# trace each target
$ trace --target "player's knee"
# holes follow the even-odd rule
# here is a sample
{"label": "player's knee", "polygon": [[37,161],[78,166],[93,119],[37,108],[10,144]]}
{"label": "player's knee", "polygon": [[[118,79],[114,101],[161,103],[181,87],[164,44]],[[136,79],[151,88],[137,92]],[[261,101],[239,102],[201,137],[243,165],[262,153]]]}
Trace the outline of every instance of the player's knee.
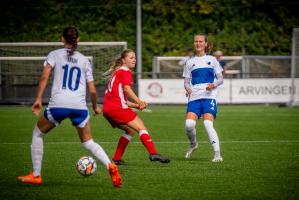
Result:
{"label": "player's knee", "polygon": [[45,132],[44,134],[37,125],[34,127],[33,134],[34,136],[39,137],[44,137],[45,136]]}
{"label": "player's knee", "polygon": [[203,123],[206,129],[207,128],[208,129],[209,128],[213,128],[213,121],[209,120],[204,120]]}
{"label": "player's knee", "polygon": [[132,136],[134,136],[135,132],[136,131],[130,128],[126,129],[125,128],[125,133],[124,134]]}
{"label": "player's knee", "polygon": [[185,127],[186,131],[190,131],[194,129],[196,125],[196,121],[191,119],[187,119],[185,123]]}

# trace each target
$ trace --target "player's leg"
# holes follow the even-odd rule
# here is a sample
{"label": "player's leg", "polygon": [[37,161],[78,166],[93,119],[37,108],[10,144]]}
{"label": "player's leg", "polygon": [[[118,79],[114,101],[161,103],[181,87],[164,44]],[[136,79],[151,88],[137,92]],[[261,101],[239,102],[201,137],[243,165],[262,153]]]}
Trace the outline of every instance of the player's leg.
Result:
{"label": "player's leg", "polygon": [[214,159],[211,161],[216,162],[222,162],[223,160],[221,156],[220,149],[220,145],[218,135],[213,125],[214,118],[216,117],[217,110],[217,106],[216,101],[212,99],[213,100],[208,99],[210,100],[206,100],[205,111],[203,112],[205,112],[203,116],[203,123],[205,127],[207,133],[214,152]]}
{"label": "player's leg", "polygon": [[49,121],[43,116],[41,116],[38,122],[33,131],[31,148],[31,152],[33,167],[33,175],[36,176],[40,176],[41,174],[42,161],[43,157],[44,143],[44,137],[49,131],[55,127],[55,124]]}
{"label": "player's leg", "polygon": [[82,146],[93,154],[108,170],[109,168],[110,160],[105,152],[101,146],[92,139],[90,125],[89,121],[87,121],[84,127],[79,127],[77,126],[76,128],[79,135]]}
{"label": "player's leg", "polygon": [[127,146],[131,140],[133,135],[134,135],[135,131],[128,126],[126,125],[118,125],[117,127],[120,129],[125,131],[125,132],[119,139],[117,147],[114,155],[112,160],[116,165],[120,165],[124,164],[124,160],[123,162],[122,157],[124,153]]}
{"label": "player's leg", "polygon": [[188,112],[186,116],[185,126],[186,134],[189,140],[190,144],[190,145],[186,152],[185,156],[186,158],[190,158],[194,150],[196,150],[198,147],[197,137],[196,130],[197,115],[196,114],[192,112]]}
{"label": "player's leg", "polygon": [[114,187],[120,187],[122,183],[121,177],[120,177],[117,166],[111,162],[108,156],[102,147],[92,139],[91,130],[89,120],[88,121],[84,120],[79,124],[74,124],[78,122],[81,120],[75,120],[72,118],[73,125],[76,125],[76,128],[79,135],[82,146],[86,149],[94,156],[106,167],[110,174]]}
{"label": "player's leg", "polygon": [[127,126],[139,132],[139,137],[142,143],[146,148],[150,155],[150,157],[149,157],[151,161],[159,161],[163,163],[167,163],[171,161],[168,158],[164,157],[157,153],[155,146],[142,120],[136,114],[136,117],[131,121],[127,123]]}
{"label": "player's leg", "polygon": [[17,177],[17,179],[25,183],[36,185],[41,185],[42,183],[41,173],[42,163],[44,148],[44,138],[45,134],[49,132],[51,129],[55,127],[55,124],[49,121],[43,116],[41,116],[38,121],[37,124],[34,129],[32,134],[31,153],[32,161],[33,171],[28,174],[29,175],[21,176]]}
{"label": "player's leg", "polygon": [[197,137],[196,130],[196,123],[198,119],[198,115],[200,118],[201,114],[201,105],[200,100],[196,100],[198,101],[193,101],[188,103],[187,110],[185,125],[185,131],[190,143],[190,145],[186,152],[185,156],[186,158],[190,158],[192,154],[198,147]]}

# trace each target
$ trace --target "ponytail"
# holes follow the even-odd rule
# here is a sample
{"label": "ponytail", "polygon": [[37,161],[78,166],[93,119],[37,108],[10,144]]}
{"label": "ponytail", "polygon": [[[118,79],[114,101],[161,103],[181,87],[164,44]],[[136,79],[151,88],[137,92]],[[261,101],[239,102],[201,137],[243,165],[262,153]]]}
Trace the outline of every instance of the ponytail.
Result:
{"label": "ponytail", "polygon": [[211,54],[213,46],[213,43],[209,41],[207,43],[207,48],[206,46],[205,51],[207,54]]}
{"label": "ponytail", "polygon": [[118,57],[113,63],[108,70],[103,73],[102,76],[104,80],[109,80],[116,69],[122,65],[122,58],[120,57]]}
{"label": "ponytail", "polygon": [[104,80],[108,80],[111,79],[112,74],[120,67],[123,65],[122,59],[124,59],[129,53],[134,52],[134,51],[130,49],[127,49],[123,51],[119,57],[118,56],[108,70],[103,73],[102,76]]}
{"label": "ponytail", "polygon": [[70,44],[71,46],[71,48],[67,51],[68,55],[68,56],[72,56],[74,53],[74,52],[77,48],[78,43],[77,42],[79,36],[79,32],[77,28],[73,26],[69,26],[71,27],[66,27],[63,32],[63,38],[65,39],[66,43]]}

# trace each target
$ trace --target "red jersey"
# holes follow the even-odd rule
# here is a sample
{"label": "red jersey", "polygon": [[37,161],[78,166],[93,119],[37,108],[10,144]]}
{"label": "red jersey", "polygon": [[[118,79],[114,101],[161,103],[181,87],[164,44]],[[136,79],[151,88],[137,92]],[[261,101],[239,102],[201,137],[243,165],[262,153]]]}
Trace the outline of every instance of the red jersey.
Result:
{"label": "red jersey", "polygon": [[127,101],[127,95],[124,93],[123,88],[126,85],[132,86],[132,73],[130,69],[126,67],[121,67],[115,71],[112,75],[111,79],[105,92],[103,104],[103,112],[107,112],[113,110],[125,109],[129,108],[126,101]]}

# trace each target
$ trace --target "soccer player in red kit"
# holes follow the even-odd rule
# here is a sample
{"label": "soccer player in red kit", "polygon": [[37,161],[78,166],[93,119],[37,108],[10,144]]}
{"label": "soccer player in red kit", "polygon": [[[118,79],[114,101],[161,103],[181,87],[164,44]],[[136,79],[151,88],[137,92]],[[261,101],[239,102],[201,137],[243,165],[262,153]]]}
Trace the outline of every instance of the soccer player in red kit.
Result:
{"label": "soccer player in red kit", "polygon": [[[167,163],[171,161],[168,158],[164,157],[157,153],[155,146],[143,122],[135,112],[130,108],[136,108],[141,110],[147,107],[147,103],[138,98],[134,92],[131,87],[133,82],[132,77],[132,69],[135,67],[136,61],[135,51],[128,49],[123,51],[120,57],[116,59],[114,63],[108,71],[103,74],[109,78],[109,82],[105,94],[103,104],[103,113],[104,117],[108,120],[113,128],[117,127],[118,128],[126,132],[120,137],[116,151],[113,158],[113,162],[118,165],[124,164],[122,157],[127,146],[135,132],[138,132],[140,139],[142,143],[146,148],[149,153],[149,159],[152,161],[158,161],[162,163]],[[133,101],[128,101],[127,98],[128,97]]]}

